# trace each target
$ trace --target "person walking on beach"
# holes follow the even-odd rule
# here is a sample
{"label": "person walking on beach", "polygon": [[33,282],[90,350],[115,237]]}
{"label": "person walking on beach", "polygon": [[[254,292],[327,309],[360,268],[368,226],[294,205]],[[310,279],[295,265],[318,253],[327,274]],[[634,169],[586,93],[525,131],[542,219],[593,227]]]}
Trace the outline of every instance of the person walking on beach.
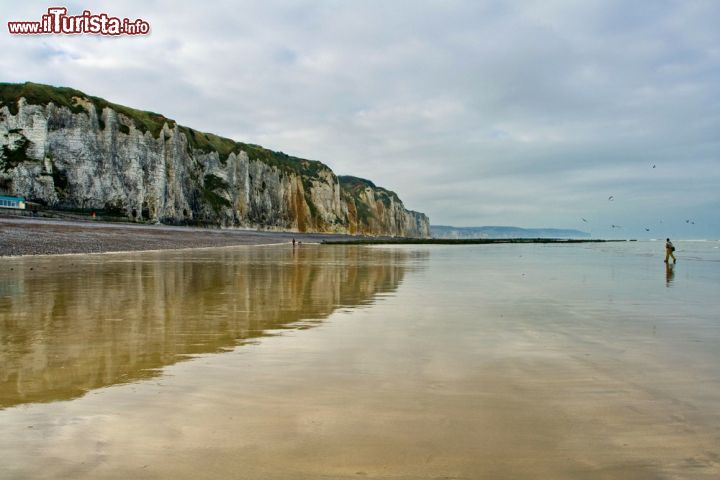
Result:
{"label": "person walking on beach", "polygon": [[664,262],[668,263],[669,258],[672,257],[673,261],[673,263],[676,263],[676,258],[674,255],[675,248],[669,238],[668,239],[667,237],[665,246],[666,248],[666,256]]}

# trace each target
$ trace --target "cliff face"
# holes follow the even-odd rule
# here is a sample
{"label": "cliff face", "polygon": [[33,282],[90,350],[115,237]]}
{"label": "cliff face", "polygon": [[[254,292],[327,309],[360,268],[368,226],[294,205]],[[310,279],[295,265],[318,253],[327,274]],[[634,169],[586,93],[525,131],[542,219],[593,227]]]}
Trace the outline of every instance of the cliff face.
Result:
{"label": "cliff face", "polygon": [[128,108],[70,89],[26,83],[0,85],[0,188],[55,207],[102,210],[123,215],[134,221],[158,221],[166,223],[198,223],[231,227],[404,236],[429,236],[429,221],[425,215],[407,210],[396,195],[365,180],[344,176],[342,182],[329,168],[320,162],[302,159],[183,127],[160,115]]}
{"label": "cliff face", "polygon": [[394,192],[378,187],[368,180],[350,176],[339,176],[341,191],[341,198],[347,209],[350,232],[354,234],[370,234],[381,229],[387,231],[389,235],[400,236],[405,236],[407,232],[413,232],[408,236],[430,237],[429,218],[423,213],[406,210],[399,198]]}

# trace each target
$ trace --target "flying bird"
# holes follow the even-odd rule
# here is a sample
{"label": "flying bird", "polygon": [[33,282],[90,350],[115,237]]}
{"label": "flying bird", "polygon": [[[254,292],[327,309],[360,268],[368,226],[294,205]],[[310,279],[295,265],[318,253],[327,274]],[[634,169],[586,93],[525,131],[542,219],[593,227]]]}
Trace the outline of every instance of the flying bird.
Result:
{"label": "flying bird", "polygon": [[586,223],[587,223],[587,220],[585,218],[581,218],[582,221]]}
{"label": "flying bird", "polygon": [[622,228],[622,227],[618,225],[614,225],[614,224],[610,226],[613,228]]}
{"label": "flying bird", "polygon": [[652,167],[654,170],[656,167],[655,163]]}
{"label": "flying bird", "polygon": [[608,201],[613,201],[614,199],[614,195],[613,197],[612,195],[608,197]]}
{"label": "flying bird", "polygon": [[645,228],[645,231],[649,232],[651,230],[649,228]]}

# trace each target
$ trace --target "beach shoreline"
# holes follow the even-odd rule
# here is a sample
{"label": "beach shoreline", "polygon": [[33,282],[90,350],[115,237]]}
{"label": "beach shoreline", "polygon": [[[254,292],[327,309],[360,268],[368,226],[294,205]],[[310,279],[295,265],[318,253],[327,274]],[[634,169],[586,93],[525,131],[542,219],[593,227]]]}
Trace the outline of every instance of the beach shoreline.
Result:
{"label": "beach shoreline", "polygon": [[228,247],[245,245],[257,246],[290,243],[294,240],[304,243],[318,243],[329,240],[337,241],[357,239],[361,237],[341,234],[312,233],[227,229],[215,229],[195,227],[107,222],[0,216],[0,257],[112,253]]}
{"label": "beach shoreline", "polygon": [[286,231],[272,231],[232,228],[210,228],[156,224],[142,224],[72,219],[36,218],[9,216],[0,216],[0,257],[100,254],[148,251],[182,250],[242,246],[259,246],[291,243],[293,239],[303,243],[341,244],[352,245],[435,244],[451,244],[456,245],[510,243],[589,243],[621,241],[625,240],[528,238],[464,239],[368,237],[355,235],[326,233],[309,233]]}

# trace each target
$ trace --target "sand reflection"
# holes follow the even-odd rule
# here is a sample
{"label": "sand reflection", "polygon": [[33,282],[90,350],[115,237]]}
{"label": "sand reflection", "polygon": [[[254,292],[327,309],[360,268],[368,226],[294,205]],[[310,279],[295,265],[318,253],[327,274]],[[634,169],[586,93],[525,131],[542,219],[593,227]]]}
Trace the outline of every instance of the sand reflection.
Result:
{"label": "sand reflection", "polygon": [[[68,275],[50,274],[50,264],[26,263],[3,292],[4,323],[3,358],[15,363],[2,372],[14,395],[30,402],[27,385],[68,385],[93,389],[72,401],[30,403],[0,411],[0,478],[107,479],[245,479],[249,480],[384,479],[621,479],[720,478],[720,337],[717,253],[696,245],[699,260],[685,260],[670,290],[658,277],[658,258],[644,254],[654,248],[653,243],[624,245],[419,247],[301,250],[293,257],[291,248],[251,254],[218,253],[181,258],[127,257],[111,268],[86,263]],[[141,378],[163,366],[163,375],[118,385],[125,378]],[[178,363],[188,353],[229,350],[227,354],[208,354]],[[282,334],[253,341],[254,335],[271,335],[282,328]],[[35,309],[17,303],[26,298]]]}
{"label": "sand reflection", "polygon": [[666,286],[669,288],[674,280],[675,273],[674,270],[674,264],[666,263],[665,266],[665,270]]}
{"label": "sand reflection", "polygon": [[106,256],[21,259],[5,262],[0,287],[0,408],[31,402],[43,402],[75,398],[92,389],[152,377],[162,368],[190,355],[224,351],[278,329],[311,327],[339,307],[352,307],[372,302],[374,295],[395,290],[404,276],[403,251],[371,251],[357,248],[326,249],[306,246],[295,251],[282,247],[232,249],[187,253],[153,253]]}

